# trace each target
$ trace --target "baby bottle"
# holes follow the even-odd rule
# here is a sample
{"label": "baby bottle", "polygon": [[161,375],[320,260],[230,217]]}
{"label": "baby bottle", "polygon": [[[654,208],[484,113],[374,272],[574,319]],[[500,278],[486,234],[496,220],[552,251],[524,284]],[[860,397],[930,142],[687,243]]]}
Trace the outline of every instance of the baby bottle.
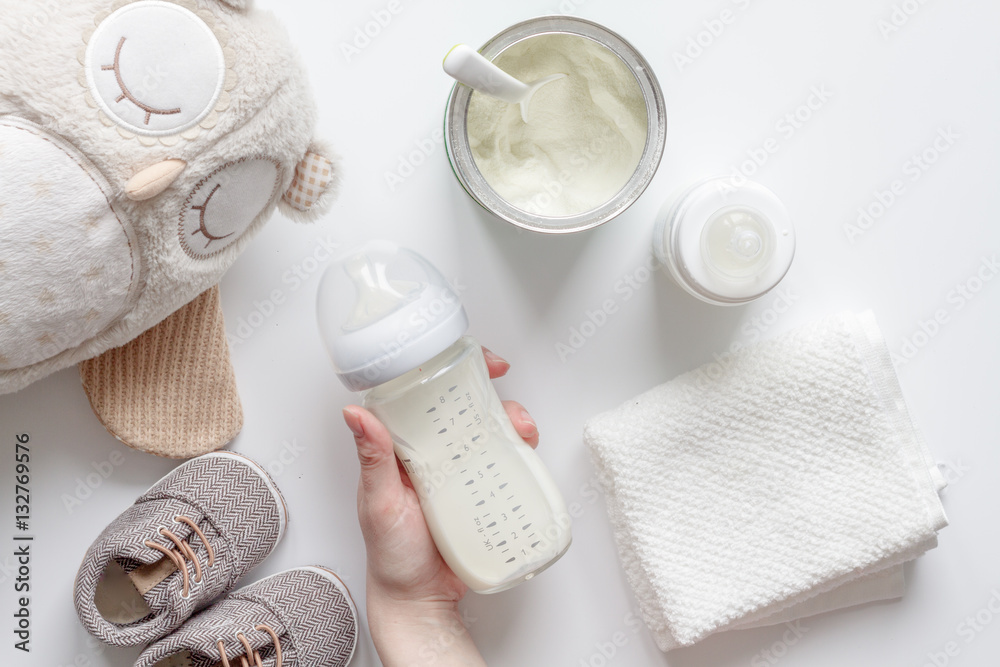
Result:
{"label": "baby bottle", "polygon": [[706,302],[718,305],[741,305],[762,297],[782,280],[791,266],[795,249],[795,233],[788,211],[775,194],[763,186],[745,179],[739,183],[728,177],[705,180],[672,197],[662,208],[654,228],[653,245],[655,254],[668,269],[673,279],[690,294]]}
{"label": "baby bottle", "polygon": [[411,478],[432,536],[444,560],[470,589],[483,594],[501,591],[533,578],[563,555],[571,543],[570,519],[560,492],[538,455],[517,435],[492,384],[480,345],[465,333],[469,322],[458,296],[436,269],[419,254],[387,242],[372,242],[340,259],[325,272],[318,293],[319,328],[340,379],[351,390],[362,392],[362,404],[386,425],[392,436],[396,453]]}

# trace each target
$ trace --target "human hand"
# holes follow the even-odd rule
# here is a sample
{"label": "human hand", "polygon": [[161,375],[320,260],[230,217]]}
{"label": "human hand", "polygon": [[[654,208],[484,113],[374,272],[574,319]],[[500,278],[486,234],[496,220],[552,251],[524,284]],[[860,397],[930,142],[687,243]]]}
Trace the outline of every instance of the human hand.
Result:
{"label": "human hand", "polygon": [[[457,604],[469,590],[443,560],[434,543],[421,510],[418,497],[407,474],[395,455],[390,433],[374,415],[359,406],[348,406],[344,411],[345,421],[355,436],[361,470],[358,494],[359,519],[367,550],[367,604],[369,625],[376,648],[386,667],[433,663],[439,665],[485,665],[458,614]],[[538,444],[538,429],[525,408],[513,401],[504,401],[504,407],[518,434],[533,448]],[[484,348],[483,353],[492,379],[502,377],[511,367],[506,361]]]}

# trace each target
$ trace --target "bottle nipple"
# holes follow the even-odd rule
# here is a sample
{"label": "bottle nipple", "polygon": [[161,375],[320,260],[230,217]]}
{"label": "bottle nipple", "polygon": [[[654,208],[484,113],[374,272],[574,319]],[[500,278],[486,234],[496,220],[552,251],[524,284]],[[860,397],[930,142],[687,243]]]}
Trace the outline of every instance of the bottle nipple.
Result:
{"label": "bottle nipple", "polygon": [[390,279],[387,274],[387,264],[373,261],[368,255],[358,253],[344,263],[345,270],[353,282],[356,289],[356,301],[353,311],[344,325],[344,330],[355,330],[369,325],[385,317],[419,296],[425,285],[418,282]]}
{"label": "bottle nipple", "polygon": [[745,207],[730,207],[719,212],[706,223],[702,235],[702,252],[704,260],[710,269],[722,277],[730,279],[746,279],[758,275],[766,268],[773,254],[775,241],[773,224],[759,212]]}

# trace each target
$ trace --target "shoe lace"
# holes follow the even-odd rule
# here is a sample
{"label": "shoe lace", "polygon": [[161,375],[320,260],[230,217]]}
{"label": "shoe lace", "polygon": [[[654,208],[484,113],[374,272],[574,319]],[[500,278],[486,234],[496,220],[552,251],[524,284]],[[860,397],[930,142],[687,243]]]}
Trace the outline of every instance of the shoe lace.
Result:
{"label": "shoe lace", "polygon": [[[251,647],[244,634],[240,632],[236,636],[238,640],[242,643],[246,653],[240,656],[240,667],[263,667],[261,657],[259,652]],[[265,632],[270,635],[276,654],[276,667],[282,667],[282,656],[280,644],[277,634],[271,627],[262,624],[255,626],[254,630]],[[232,663],[229,661],[223,641],[219,640],[217,644],[221,657],[223,667],[233,667]],[[253,659],[253,663],[248,662],[248,659]]]}
{"label": "shoe lace", "polygon": [[[195,571],[194,583],[200,583],[202,579],[202,567],[196,555],[187,542],[181,540],[170,530],[161,527],[158,532],[169,539],[174,545],[175,549],[169,549],[149,540],[143,542],[147,547],[157,550],[172,560],[178,570],[182,571],[183,583],[182,597],[187,597],[190,589],[190,579],[185,560],[190,560],[193,564]],[[189,518],[178,514],[175,518],[175,522],[187,525],[198,537],[208,553],[208,560],[207,567],[212,567],[214,563],[214,552],[203,531]]]}

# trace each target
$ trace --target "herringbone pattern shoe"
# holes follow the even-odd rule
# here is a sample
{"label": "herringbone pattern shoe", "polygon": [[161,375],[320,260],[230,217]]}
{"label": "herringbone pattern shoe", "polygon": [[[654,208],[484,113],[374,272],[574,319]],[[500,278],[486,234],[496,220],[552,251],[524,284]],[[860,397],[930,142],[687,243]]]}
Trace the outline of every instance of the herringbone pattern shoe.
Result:
{"label": "herringbone pattern shoe", "polygon": [[287,520],[286,507],[278,489],[262,467],[246,457],[229,452],[216,452],[188,461],[163,478],[105,529],[88,551],[76,578],[75,605],[81,622],[90,633],[106,643],[118,646],[137,646],[154,642],[180,627],[191,615],[234,586],[238,579],[264,560],[282,538]]}
{"label": "herringbone pattern shoe", "polygon": [[188,621],[177,631],[149,647],[140,656],[134,667],[341,667],[347,665],[354,653],[358,634],[357,610],[345,585],[333,572],[321,567],[303,567],[277,574],[235,591]]}

